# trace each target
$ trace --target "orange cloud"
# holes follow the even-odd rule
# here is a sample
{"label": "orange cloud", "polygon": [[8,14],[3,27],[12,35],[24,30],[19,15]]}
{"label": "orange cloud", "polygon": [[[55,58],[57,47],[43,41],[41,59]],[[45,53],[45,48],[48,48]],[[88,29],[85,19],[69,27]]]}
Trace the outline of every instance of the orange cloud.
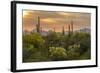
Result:
{"label": "orange cloud", "polygon": [[46,19],[41,19],[41,21],[48,23],[55,23],[55,21],[53,19],[49,18],[44,18]]}
{"label": "orange cloud", "polygon": [[55,27],[56,32],[62,32],[62,28],[64,25],[66,32],[68,30],[67,25],[71,24],[71,20],[73,20],[74,26],[74,30],[76,30],[82,28],[89,27],[90,29],[91,21],[91,15],[88,13],[83,13],[69,12],[62,12],[58,11],[60,12],[54,11],[45,11],[31,10],[23,10],[23,17],[24,15],[23,20],[23,28],[31,31],[31,30],[35,29],[36,26],[35,25],[37,24],[38,18],[37,18],[39,15],[40,19],[40,23],[43,30],[48,30],[46,31],[51,30],[53,30]]}

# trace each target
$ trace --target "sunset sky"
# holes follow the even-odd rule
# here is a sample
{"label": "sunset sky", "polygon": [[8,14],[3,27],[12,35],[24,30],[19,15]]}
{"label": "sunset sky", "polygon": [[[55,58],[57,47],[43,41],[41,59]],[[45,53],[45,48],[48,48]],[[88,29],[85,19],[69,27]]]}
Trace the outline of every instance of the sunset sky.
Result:
{"label": "sunset sky", "polygon": [[90,28],[91,23],[90,19],[91,21],[91,14],[87,13],[82,13],[68,12],[62,12],[58,11],[60,12],[56,11],[58,12],[54,11],[43,11],[29,10],[23,10],[23,30],[26,31],[24,30],[29,31],[31,31],[35,29],[36,29],[36,25],[38,20],[38,15],[40,18],[40,23],[42,30],[46,31],[53,30],[55,27],[55,31],[58,32],[62,32],[62,28],[64,27],[65,31],[68,31],[68,25],[72,24],[71,23],[71,21],[73,21],[74,29],[72,30],[78,30],[84,28]]}

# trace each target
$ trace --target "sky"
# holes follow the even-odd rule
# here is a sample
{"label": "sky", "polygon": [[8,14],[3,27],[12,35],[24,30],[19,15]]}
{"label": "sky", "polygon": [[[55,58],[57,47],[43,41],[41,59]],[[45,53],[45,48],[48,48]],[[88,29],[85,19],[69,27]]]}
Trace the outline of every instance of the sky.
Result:
{"label": "sky", "polygon": [[59,11],[55,12],[57,11],[44,11],[30,10],[23,10],[23,18],[22,16],[23,20],[23,30],[26,31],[31,31],[36,29],[36,25],[38,20],[38,17],[40,17],[40,26],[42,29],[42,30],[46,31],[53,30],[55,27],[55,31],[58,32],[62,32],[62,28],[64,27],[65,31],[68,31],[68,25],[72,24],[71,23],[72,20],[73,22],[73,29],[74,31],[77,30],[85,28],[90,28],[91,24],[91,14],[89,13],[82,13],[70,12],[66,12],[62,11],[64,12]]}

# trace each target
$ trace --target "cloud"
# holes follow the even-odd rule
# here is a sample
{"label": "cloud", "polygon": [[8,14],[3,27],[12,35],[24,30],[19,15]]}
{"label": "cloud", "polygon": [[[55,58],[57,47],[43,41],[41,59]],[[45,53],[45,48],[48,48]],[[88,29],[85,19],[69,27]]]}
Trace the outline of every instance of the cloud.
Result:
{"label": "cloud", "polygon": [[57,21],[53,20],[53,18],[44,18],[46,19],[42,19],[40,20],[47,23],[51,23],[51,24],[56,22]]}
{"label": "cloud", "polygon": [[91,21],[90,22],[91,18],[91,14],[87,13],[82,13],[68,12],[63,12],[49,11],[40,11],[32,10],[34,11],[30,10],[24,10],[23,13],[26,12],[26,17],[24,14],[23,19],[23,28],[26,28],[28,30],[29,29],[33,30],[31,29],[35,29],[35,24],[36,26],[38,19],[38,15],[40,18],[41,27],[44,29],[51,29],[55,28],[57,32],[58,31],[62,31],[61,30],[63,26],[67,28],[67,27],[71,22],[72,21],[73,21],[75,29],[76,29],[76,26],[79,30],[79,28],[84,27],[90,27]]}

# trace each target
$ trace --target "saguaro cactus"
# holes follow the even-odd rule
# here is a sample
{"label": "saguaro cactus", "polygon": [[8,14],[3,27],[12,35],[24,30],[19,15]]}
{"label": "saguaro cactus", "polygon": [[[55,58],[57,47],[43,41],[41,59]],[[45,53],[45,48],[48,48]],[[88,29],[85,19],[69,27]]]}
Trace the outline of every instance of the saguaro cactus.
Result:
{"label": "saguaro cactus", "polygon": [[68,33],[70,37],[70,25],[68,25]]}
{"label": "saguaro cactus", "polygon": [[65,30],[63,25],[62,30],[62,34],[65,35]]}
{"label": "saguaro cactus", "polygon": [[71,31],[73,34],[73,21],[71,21]]}
{"label": "saguaro cactus", "polygon": [[55,33],[55,26],[53,29]]}
{"label": "saguaro cactus", "polygon": [[40,33],[40,17],[38,15],[38,22],[36,26],[37,32]]}

